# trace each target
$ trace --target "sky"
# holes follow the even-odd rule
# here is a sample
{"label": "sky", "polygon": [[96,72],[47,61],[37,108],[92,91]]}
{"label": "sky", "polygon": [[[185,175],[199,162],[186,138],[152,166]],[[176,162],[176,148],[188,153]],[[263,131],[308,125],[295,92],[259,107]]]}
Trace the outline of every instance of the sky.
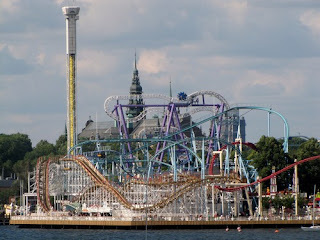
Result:
{"label": "sky", "polygon": [[[60,135],[64,133],[66,118],[66,63],[65,20],[61,8],[68,5],[76,5],[80,7],[79,19],[77,23],[77,80],[78,132],[82,129],[90,115],[94,120],[103,121],[110,120],[104,111],[104,100],[111,95],[128,95],[134,66],[134,55],[137,54],[137,66],[144,93],[159,93],[169,95],[169,82],[172,81],[172,91],[174,95],[182,91],[188,94],[203,90],[211,90],[223,96],[231,106],[239,105],[268,107],[282,114],[289,123],[291,136],[300,135],[319,138],[320,126],[319,96],[320,56],[320,0],[203,0],[199,1],[189,0],[133,0],[129,1],[109,0],[0,0],[0,133],[10,134],[18,132],[28,134],[34,146],[42,139],[54,143]],[[258,111],[244,111],[240,114],[245,117],[247,124],[247,141],[256,142],[261,135],[267,135],[267,113]],[[283,137],[283,122],[278,116],[271,114],[271,136]]]}

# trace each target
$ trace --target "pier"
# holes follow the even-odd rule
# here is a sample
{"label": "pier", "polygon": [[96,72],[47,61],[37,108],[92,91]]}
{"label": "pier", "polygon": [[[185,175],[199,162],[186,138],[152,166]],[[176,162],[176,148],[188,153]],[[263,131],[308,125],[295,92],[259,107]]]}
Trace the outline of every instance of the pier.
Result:
{"label": "pier", "polygon": [[[184,220],[175,220],[171,221],[161,220],[112,220],[112,218],[100,217],[74,217],[76,216],[68,217],[31,217],[15,216],[10,219],[10,225],[18,225],[21,227],[48,228],[97,228],[106,229],[110,228],[115,229],[164,229],[173,228],[177,229],[194,228],[200,229],[205,228],[224,228],[227,226],[240,226],[246,228],[257,228],[261,227],[265,228],[292,227],[296,227],[312,225],[312,220],[299,219],[289,220],[231,220],[196,220],[192,221]],[[315,224],[320,224],[320,219],[315,220]]]}

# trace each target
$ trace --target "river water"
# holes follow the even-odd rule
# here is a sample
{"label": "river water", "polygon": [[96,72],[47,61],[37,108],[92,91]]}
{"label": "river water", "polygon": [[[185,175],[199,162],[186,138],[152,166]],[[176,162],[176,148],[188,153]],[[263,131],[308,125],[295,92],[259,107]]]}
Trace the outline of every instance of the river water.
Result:
{"label": "river water", "polygon": [[320,232],[304,232],[299,228],[288,228],[278,229],[279,233],[275,233],[275,229],[271,228],[247,229],[243,227],[242,232],[238,232],[234,226],[228,233],[223,229],[208,229],[176,230],[114,230],[105,230],[100,229],[96,230],[90,229],[44,229],[20,228],[16,226],[0,226],[0,239],[10,240],[39,239],[62,239],[73,240],[71,239],[98,240],[102,239],[111,240],[161,240],[207,240],[211,239],[226,240],[233,239],[242,240],[271,240],[275,239],[284,240],[293,240],[297,239],[306,240],[313,240],[320,239]]}

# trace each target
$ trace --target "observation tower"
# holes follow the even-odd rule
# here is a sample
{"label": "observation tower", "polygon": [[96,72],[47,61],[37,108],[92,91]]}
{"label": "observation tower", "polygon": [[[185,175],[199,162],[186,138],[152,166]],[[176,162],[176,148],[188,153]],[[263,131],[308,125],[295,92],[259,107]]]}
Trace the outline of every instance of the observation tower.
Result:
{"label": "observation tower", "polygon": [[77,144],[77,133],[76,126],[77,128],[76,113],[76,22],[79,18],[78,13],[79,15],[80,7],[74,6],[67,6],[62,8],[62,11],[65,16],[66,22],[66,43],[67,65],[67,149],[68,151]]}

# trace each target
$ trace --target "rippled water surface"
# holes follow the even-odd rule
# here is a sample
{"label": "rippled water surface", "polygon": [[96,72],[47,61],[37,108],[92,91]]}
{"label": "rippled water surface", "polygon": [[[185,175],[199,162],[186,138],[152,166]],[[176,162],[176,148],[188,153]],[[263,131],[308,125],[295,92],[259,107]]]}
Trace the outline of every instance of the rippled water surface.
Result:
{"label": "rippled water surface", "polygon": [[226,239],[249,240],[253,239],[265,240],[269,239],[290,240],[297,239],[301,240],[320,239],[320,232],[304,232],[299,228],[289,228],[279,229],[279,233],[275,233],[275,229],[271,228],[261,229],[242,229],[242,232],[238,232],[235,228],[227,232],[223,229],[187,230],[147,230],[149,231],[141,230],[112,230],[68,229],[29,229],[19,228],[16,226],[0,226],[0,239],[13,239],[17,240],[32,239],[83,239],[88,240],[92,239],[97,240],[103,239],[112,240],[120,240],[124,239],[137,240],[143,239],[154,240],[192,240],[211,239],[228,240]]}

